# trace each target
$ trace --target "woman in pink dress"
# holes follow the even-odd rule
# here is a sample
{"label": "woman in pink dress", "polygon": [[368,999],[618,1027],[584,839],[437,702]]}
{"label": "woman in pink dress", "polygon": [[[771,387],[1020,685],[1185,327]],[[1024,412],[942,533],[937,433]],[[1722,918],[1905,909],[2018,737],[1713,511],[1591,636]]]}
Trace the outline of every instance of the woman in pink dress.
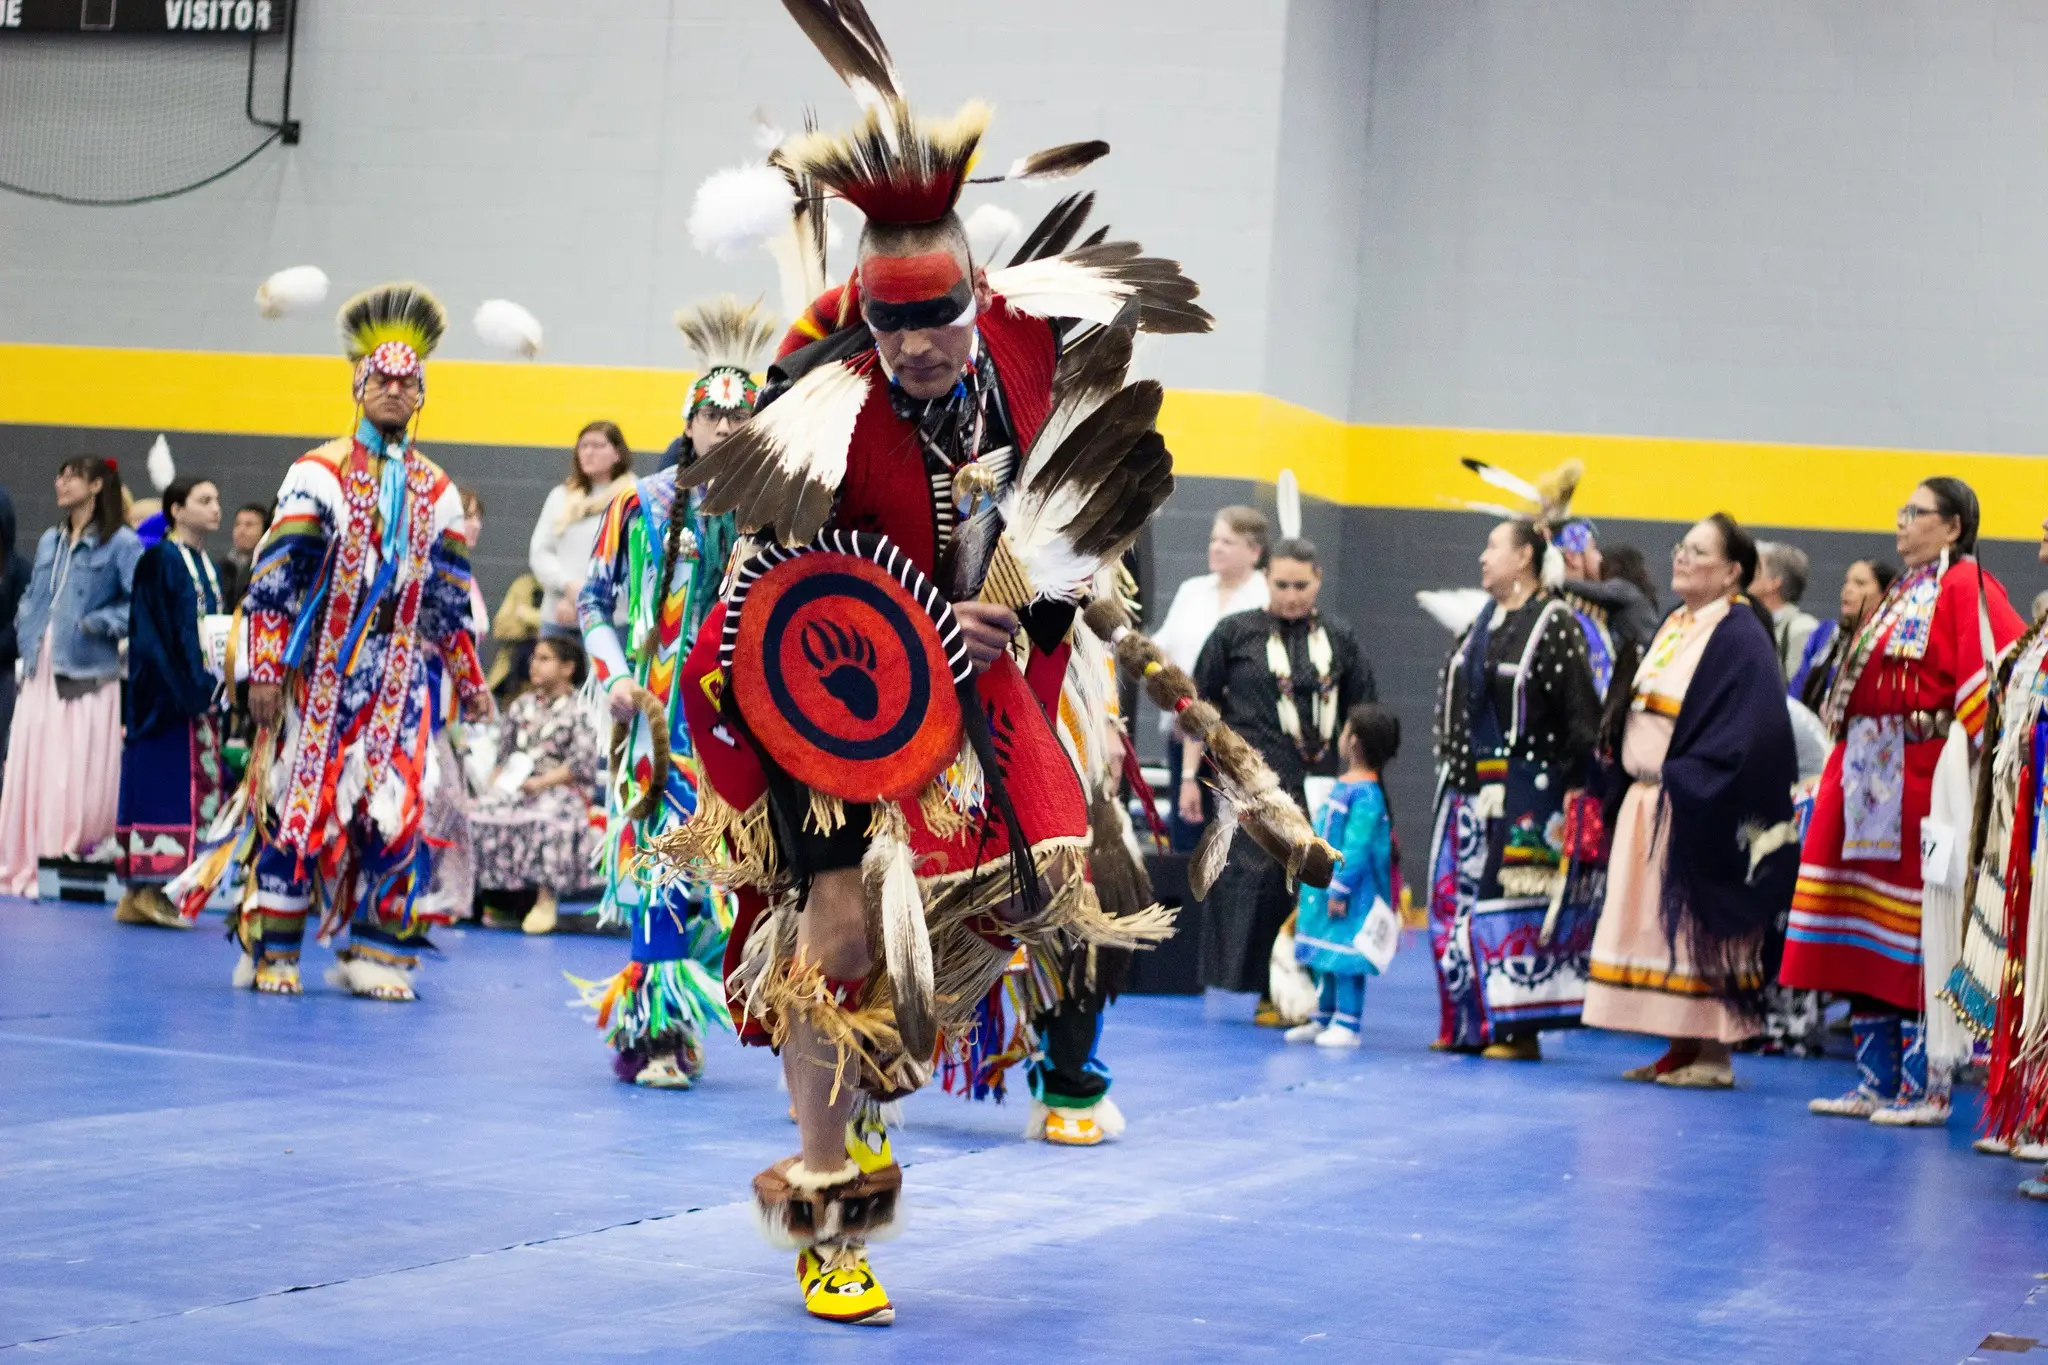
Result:
{"label": "woman in pink dress", "polygon": [[0,784],[0,893],[23,896],[35,893],[39,858],[100,854],[113,861],[121,757],[121,645],[128,632],[132,580],[143,546],[124,522],[121,484],[112,463],[90,455],[66,460],[54,481],[62,522],[40,537],[30,584],[15,618],[22,656],[22,686],[12,725],[4,784]]}

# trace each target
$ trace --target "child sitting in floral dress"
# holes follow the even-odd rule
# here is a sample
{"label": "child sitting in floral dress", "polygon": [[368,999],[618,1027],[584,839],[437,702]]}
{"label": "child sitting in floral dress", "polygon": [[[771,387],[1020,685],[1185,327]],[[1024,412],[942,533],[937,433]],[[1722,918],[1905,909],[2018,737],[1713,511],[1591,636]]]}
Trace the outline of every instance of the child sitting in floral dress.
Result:
{"label": "child sitting in floral dress", "polygon": [[599,749],[595,730],[576,692],[588,666],[581,645],[570,637],[545,637],[536,644],[529,664],[531,687],[508,706],[501,733],[500,760],[489,787],[472,812],[477,884],[486,891],[535,890],[538,894],[522,925],[526,933],[551,933],[557,920],[559,894],[588,884],[599,836],[590,819],[591,793],[599,788]]}

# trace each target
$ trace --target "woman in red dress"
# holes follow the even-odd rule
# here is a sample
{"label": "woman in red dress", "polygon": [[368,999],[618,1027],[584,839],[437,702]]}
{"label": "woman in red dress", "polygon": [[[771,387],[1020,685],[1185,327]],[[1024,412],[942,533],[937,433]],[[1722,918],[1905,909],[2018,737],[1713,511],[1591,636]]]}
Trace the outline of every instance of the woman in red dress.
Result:
{"label": "woman in red dress", "polygon": [[1835,740],[1805,837],[1779,981],[1789,988],[1825,991],[1850,997],[1860,1084],[1844,1096],[1813,1100],[1812,1111],[1904,1127],[1946,1123],[1949,1111],[1947,1067],[1928,1067],[1922,941],[1922,821],[1929,813],[1937,763],[1954,726],[1975,752],[1987,717],[1987,661],[2021,634],[2023,626],[2002,588],[1974,559],[1980,508],[1972,489],[1958,480],[1938,476],[1921,482],[1898,514],[1897,547],[1905,568],[1851,642],[1822,711]]}

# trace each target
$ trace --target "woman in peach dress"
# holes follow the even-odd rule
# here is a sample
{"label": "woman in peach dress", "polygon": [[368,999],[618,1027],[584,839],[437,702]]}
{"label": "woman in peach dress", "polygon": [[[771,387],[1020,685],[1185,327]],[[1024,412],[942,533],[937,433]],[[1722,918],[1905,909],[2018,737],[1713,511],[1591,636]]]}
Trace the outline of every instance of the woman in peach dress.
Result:
{"label": "woman in peach dress", "polygon": [[1628,1079],[1688,1088],[1728,1088],[1734,1084],[1729,1046],[1761,1031],[1767,931],[1788,902],[1797,856],[1790,796],[1796,773],[1794,742],[1770,632],[1743,593],[1757,567],[1755,541],[1730,518],[1719,513],[1693,526],[1673,552],[1673,587],[1683,603],[1659,628],[1633,679],[1619,751],[1630,782],[1616,816],[1604,907],[1595,935],[1583,1023],[1669,1039],[1664,1057],[1625,1073]]}

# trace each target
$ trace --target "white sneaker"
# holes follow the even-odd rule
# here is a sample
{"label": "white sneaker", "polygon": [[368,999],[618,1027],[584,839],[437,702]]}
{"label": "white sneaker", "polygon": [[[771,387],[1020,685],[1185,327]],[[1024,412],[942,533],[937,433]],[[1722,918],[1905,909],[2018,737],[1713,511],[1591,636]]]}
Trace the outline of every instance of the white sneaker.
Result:
{"label": "white sneaker", "polygon": [[1355,1029],[1333,1024],[1318,1035],[1315,1039],[1315,1045],[1320,1048],[1343,1049],[1354,1049],[1360,1046],[1360,1035]]}
{"label": "white sneaker", "polygon": [[1283,1040],[1288,1043],[1316,1043],[1325,1029],[1325,1025],[1312,1020],[1311,1021],[1293,1026],[1283,1033]]}
{"label": "white sneaker", "polygon": [[2015,1145],[2011,1150],[2010,1154],[2013,1159],[2031,1163],[2036,1162],[2048,1163],[2048,1142],[2035,1141]]}

